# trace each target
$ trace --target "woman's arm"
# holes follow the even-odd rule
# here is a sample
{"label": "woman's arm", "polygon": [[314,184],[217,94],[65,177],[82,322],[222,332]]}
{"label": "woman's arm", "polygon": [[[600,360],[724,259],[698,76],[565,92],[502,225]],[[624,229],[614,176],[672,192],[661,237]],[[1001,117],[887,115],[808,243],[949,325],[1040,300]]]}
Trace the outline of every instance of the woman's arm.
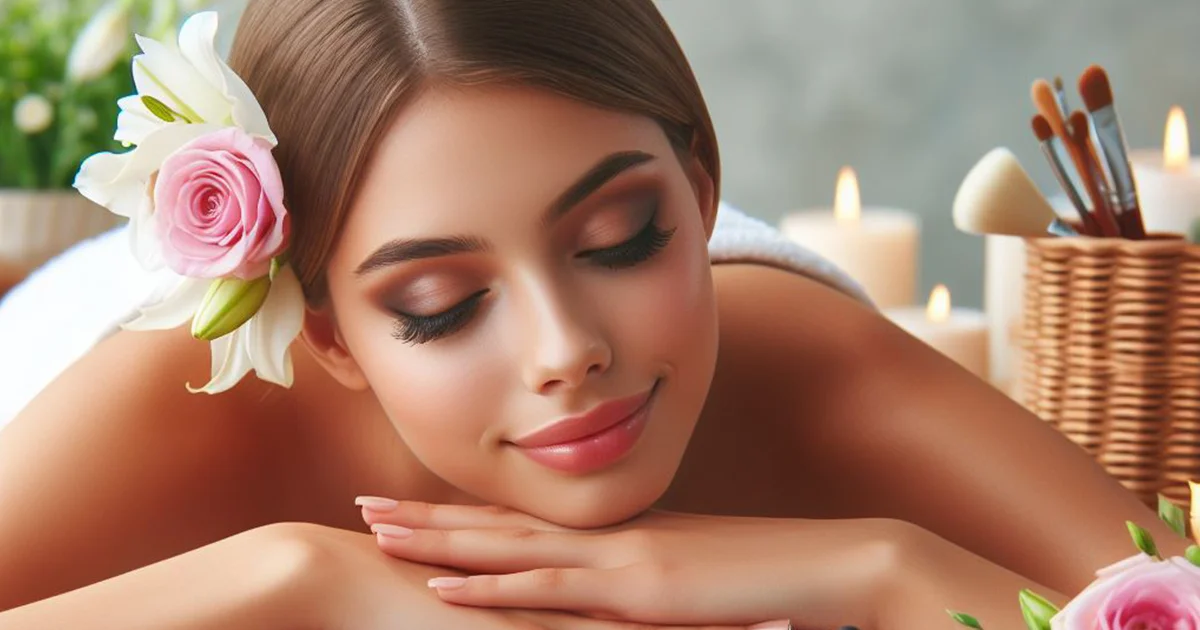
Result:
{"label": "woman's arm", "polygon": [[[0,630],[43,630],[51,628],[72,628],[84,630],[125,630],[142,629],[169,630],[302,630],[316,627],[317,575],[321,567],[320,555],[290,524],[255,529],[137,570],[45,600],[0,613]],[[79,537],[87,539],[87,523],[79,523]]]}
{"label": "woman's arm", "polygon": [[[1153,533],[1164,553],[1181,554],[1186,544],[1077,446],[1016,403],[850,298],[805,278],[763,268],[743,267],[728,271],[743,276],[725,286],[745,293],[744,299],[727,301],[722,331],[737,330],[736,344],[757,360],[751,375],[776,384],[778,403],[798,411],[788,429],[796,441],[798,474],[821,482],[828,513],[841,516],[885,516],[909,521],[1032,579],[1065,593],[1076,593],[1092,580],[1095,570],[1135,553],[1124,523],[1133,520]],[[764,308],[763,296],[773,303]]]}
{"label": "woman's arm", "polygon": [[452,603],[482,608],[508,607],[564,610],[607,615],[639,623],[730,623],[788,617],[799,628],[832,628],[850,624],[866,630],[954,627],[945,612],[948,607],[976,615],[989,630],[1025,628],[1015,594],[1027,587],[1062,606],[1068,598],[907,522],[885,519],[802,519],[738,517],[652,512],[603,530],[567,530],[523,513],[476,506],[433,505],[401,501],[390,507],[363,509],[363,520],[382,533],[387,526],[407,528],[405,536],[380,535],[376,544],[391,556],[426,565],[452,567],[472,577],[459,587],[437,590],[438,596]]}
{"label": "woman's arm", "polygon": [[104,342],[63,373],[0,433],[0,611],[46,598],[183,553],[271,521],[271,448],[265,416],[270,410],[254,382],[219,396],[190,395],[183,384],[208,378],[208,345],[193,341],[185,328],[176,331],[120,334]]}

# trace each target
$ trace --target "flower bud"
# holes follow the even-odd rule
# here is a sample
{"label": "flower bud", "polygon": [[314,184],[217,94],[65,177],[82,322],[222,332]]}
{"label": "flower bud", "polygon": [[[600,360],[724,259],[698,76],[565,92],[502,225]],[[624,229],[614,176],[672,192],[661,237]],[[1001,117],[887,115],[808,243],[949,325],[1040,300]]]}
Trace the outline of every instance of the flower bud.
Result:
{"label": "flower bud", "polygon": [[1131,521],[1127,521],[1126,525],[1136,547],[1143,553],[1157,559],[1161,559],[1155,542],[1150,533],[1141,527]]}
{"label": "flower bud", "polygon": [[1158,513],[1160,518],[1169,528],[1180,536],[1186,538],[1187,517],[1183,509],[1176,505],[1164,495],[1160,493],[1158,496]]}
{"label": "flower bud", "polygon": [[266,300],[271,284],[269,277],[265,276],[249,281],[233,278],[222,278],[212,282],[192,322],[192,334],[195,338],[207,341],[212,341],[233,332],[253,317],[258,311]]}
{"label": "flower bud", "polygon": [[13,114],[15,127],[24,134],[31,135],[37,134],[49,128],[54,118],[53,106],[47,99],[39,94],[31,93],[21,98],[15,105]]}
{"label": "flower bud", "polygon": [[97,11],[79,34],[70,52],[67,64],[67,77],[76,82],[86,82],[103,76],[117,63],[128,45],[131,36],[130,23],[131,3],[127,0],[116,0],[107,4]]}
{"label": "flower bud", "polygon": [[1019,602],[1023,617],[1029,630],[1051,630],[1050,620],[1059,612],[1058,608],[1053,604],[1039,595],[1028,589],[1023,589],[1019,594]]}

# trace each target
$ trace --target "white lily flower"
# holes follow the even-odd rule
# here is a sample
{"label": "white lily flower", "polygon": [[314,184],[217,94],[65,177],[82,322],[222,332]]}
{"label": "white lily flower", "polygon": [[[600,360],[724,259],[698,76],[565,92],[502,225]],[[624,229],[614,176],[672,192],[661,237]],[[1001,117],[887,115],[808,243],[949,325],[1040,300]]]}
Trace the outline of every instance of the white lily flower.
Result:
{"label": "white lily flower", "polygon": [[126,48],[130,34],[131,3],[127,0],[113,0],[97,11],[82,30],[74,43],[69,55],[67,65],[67,76],[70,80],[82,83],[101,77],[113,68]]}
{"label": "white lily flower", "polygon": [[[181,28],[177,46],[138,36],[137,40],[143,52],[134,58],[133,73],[139,94],[118,101],[121,108],[116,139],[136,146],[123,154],[99,153],[84,161],[73,184],[87,198],[130,220],[128,229],[135,258],[148,270],[163,274],[170,282],[141,308],[139,317],[122,327],[131,330],[173,329],[200,318],[193,335],[212,341],[212,379],[201,388],[187,387],[192,392],[216,393],[230,389],[252,370],[262,379],[289,388],[294,378],[289,346],[300,333],[305,307],[301,285],[288,265],[273,263],[264,299],[261,284],[252,282],[253,300],[235,289],[242,286],[227,278],[213,280],[181,277],[165,267],[153,197],[159,171],[167,159],[193,140],[234,126],[274,147],[278,142],[268,126],[266,115],[245,83],[221,60],[215,48],[218,16],[212,12],[194,14]],[[214,282],[227,282],[229,286],[217,285],[212,296],[207,295]]]}
{"label": "white lily flower", "polygon": [[116,214],[130,219],[129,232],[134,255],[144,268],[153,271],[162,267],[161,245],[154,226],[152,198],[149,193],[152,178],[167,157],[195,138],[222,129],[215,125],[201,124],[187,125],[165,125],[146,136],[138,147],[125,153],[98,153],[85,160],[76,176],[74,186],[82,195]]}
{"label": "white lily flower", "polygon": [[[199,388],[187,387],[193,393],[220,393],[233,387],[252,370],[262,379],[289,388],[294,378],[290,347],[300,333],[305,309],[304,298],[299,281],[289,266],[283,265],[272,279],[270,288],[263,306],[245,325],[211,342],[212,360],[210,382]],[[199,310],[212,281],[177,277],[173,281],[174,287],[162,300],[142,308],[139,318],[124,325],[123,329],[137,331],[171,329],[187,324]]]}
{"label": "white lily flower", "polygon": [[[244,81],[233,72],[221,58],[216,48],[218,13],[207,11],[192,15],[181,27],[177,43],[164,43],[148,37],[135,36],[142,52],[133,59],[133,76],[139,94],[119,99],[120,110],[115,140],[140,145],[150,133],[165,126],[185,122],[241,127],[248,134],[266,139],[273,147],[278,141],[270,129],[265,113]],[[157,99],[183,120],[167,122],[151,112],[142,98],[147,96]]]}

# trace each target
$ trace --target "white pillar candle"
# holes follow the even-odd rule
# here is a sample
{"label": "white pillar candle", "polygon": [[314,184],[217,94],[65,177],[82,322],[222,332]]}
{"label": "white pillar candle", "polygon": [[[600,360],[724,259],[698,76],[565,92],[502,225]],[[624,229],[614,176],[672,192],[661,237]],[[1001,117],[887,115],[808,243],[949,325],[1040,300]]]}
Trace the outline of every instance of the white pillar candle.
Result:
{"label": "white pillar candle", "polygon": [[1131,152],[1130,160],[1132,164],[1143,221],[1148,232],[1168,232],[1191,235],[1194,222],[1200,219],[1200,160],[1190,155],[1187,125],[1182,109],[1175,107],[1170,112],[1165,129],[1163,150],[1140,150]]}
{"label": "white pillar candle", "polygon": [[[1022,343],[1024,307],[1024,296],[1026,288],[1026,254],[1025,239],[1016,236],[986,235],[984,239],[985,255],[984,308],[989,329],[989,372],[991,383],[1014,399],[1021,400],[1021,374],[1023,355]],[[1065,195],[1056,195],[1048,199],[1056,214],[1064,220],[1078,221],[1078,214]]]}
{"label": "white pillar candle", "polygon": [[951,308],[949,291],[943,284],[933,288],[927,307],[900,307],[885,309],[884,313],[893,322],[915,337],[921,340],[982,379],[988,380],[988,323],[982,311],[971,309]]}
{"label": "white pillar candle", "polygon": [[781,222],[780,229],[787,237],[831,261],[861,284],[868,295],[882,308],[912,304],[915,297],[919,234],[919,219],[915,214],[901,210],[861,206],[857,181],[853,170],[847,167],[839,173],[834,208],[804,210],[787,214]]}
{"label": "white pillar candle", "polygon": [[991,382],[999,389],[1013,397],[1017,397],[1021,357],[1020,342],[1025,284],[1025,243],[1021,237],[989,235],[984,237],[985,259],[984,308],[989,331],[989,374]]}

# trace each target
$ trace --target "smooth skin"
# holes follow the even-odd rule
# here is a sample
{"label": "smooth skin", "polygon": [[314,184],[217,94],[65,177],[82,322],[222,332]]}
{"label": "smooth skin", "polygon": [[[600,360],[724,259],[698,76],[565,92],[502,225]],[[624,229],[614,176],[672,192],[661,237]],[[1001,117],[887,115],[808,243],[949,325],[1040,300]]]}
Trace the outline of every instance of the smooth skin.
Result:
{"label": "smooth skin", "polygon": [[[682,618],[670,605],[616,609],[636,622],[753,624],[752,610],[789,615],[801,627],[853,623],[863,628],[950,627],[944,608],[968,610],[995,628],[1022,628],[1015,592],[1029,586],[1059,602],[1088,583],[1096,569],[1134,553],[1123,522],[1133,519],[1152,532],[1164,553],[1182,553],[1185,543],[1071,443],[1021,407],[842,293],[803,276],[755,265],[716,265],[710,278],[719,343],[713,377],[692,432],[688,396],[678,395],[646,439],[683,454],[677,472],[644,453],[629,460],[666,492],[611,478],[580,490],[491,448],[495,426],[473,424],[483,415],[465,407],[464,383],[430,376],[460,374],[465,364],[502,370],[505,358],[484,353],[570,347],[596,365],[575,319],[557,311],[551,274],[529,274],[520,305],[552,324],[523,331],[540,344],[539,330],[560,335],[547,345],[408,347],[377,333],[381,322],[368,304],[388,282],[362,288],[349,280],[353,267],[378,242],[456,216],[427,210],[468,191],[460,182],[465,159],[515,169],[487,185],[511,187],[520,172],[577,174],[600,155],[635,147],[661,158],[601,192],[549,242],[601,241],[632,228],[636,216],[621,191],[662,190],[679,239],[637,280],[616,282],[580,269],[596,291],[654,291],[650,279],[667,267],[693,278],[715,203],[712,183],[685,158],[672,167],[660,133],[650,126],[529,91],[512,90],[440,101],[424,113],[415,105],[398,121],[381,176],[367,178],[365,198],[380,201],[353,210],[344,248],[332,264],[334,303],[361,323],[342,336],[328,312],[310,312],[305,342],[296,346],[296,388],[283,390],[252,380],[221,396],[189,395],[181,383],[201,384],[208,375],[208,348],[179,331],[115,335],[72,366],[0,435],[0,611],[108,580],[0,617],[0,628],[119,627],[286,627],[296,614],[317,627],[376,628],[396,619],[437,628],[459,613],[500,628],[534,627],[563,630],[598,620],[576,615],[517,619],[522,613],[447,605],[423,581],[446,573],[421,564],[434,556],[382,554],[353,500],[362,494],[439,505],[478,506],[504,502],[540,516],[517,527],[617,528],[607,547],[637,566],[657,566],[647,549],[674,549],[668,559],[696,580],[678,597],[710,597],[712,618]],[[521,260],[535,244],[516,218],[535,213],[571,179],[546,176],[540,188],[489,195],[494,204],[459,203],[461,228],[492,220],[495,255],[427,272],[446,286],[429,294],[460,293],[489,272],[494,286],[508,289],[496,261]],[[683,374],[688,337],[668,328],[652,339]],[[739,518],[684,519],[681,530],[659,512],[628,519],[646,508],[719,517],[777,517],[750,523]],[[811,605],[830,581],[844,584],[845,610]],[[499,545],[496,568],[515,572],[538,568]],[[552,393],[550,373],[529,369],[515,385]],[[521,367],[571,364],[558,353],[522,355]],[[431,523],[430,531],[487,529],[513,524],[474,518],[463,527]],[[726,565],[771,576],[751,583],[726,580]],[[771,545],[742,548],[746,536],[715,536],[746,526]],[[637,347],[639,327],[597,326]],[[246,572],[246,582],[219,578],[246,566],[269,568]],[[525,483],[491,486],[490,470]],[[634,309],[612,314],[613,321],[645,321]],[[479,568],[479,557],[463,556],[460,576]],[[497,418],[528,420],[530,415],[505,406]],[[598,567],[583,544],[576,568]],[[505,400],[516,390],[489,390],[483,400]],[[454,485],[431,469],[450,467],[459,478]],[[595,606],[576,601],[565,609],[588,614]],[[571,594],[551,581],[543,596]],[[437,173],[456,175],[444,187],[432,183]],[[728,562],[698,562],[697,549]],[[703,285],[680,296],[704,301]],[[512,155],[514,137],[525,147],[545,147]],[[106,622],[93,615],[99,605],[114,612]],[[570,512],[548,496],[578,501]],[[425,388],[401,387],[424,377]]]}
{"label": "smooth skin", "polygon": [[[1132,553],[1122,519],[1138,520],[1154,534],[1165,553],[1182,553],[1183,543],[1069,443],[958,368],[851,301],[812,281],[760,267],[731,266],[714,269],[721,306],[723,362],[691,452],[662,508],[698,513],[854,520],[846,522],[798,521],[795,525],[815,533],[831,527],[845,537],[863,533],[859,525],[884,526],[884,536],[857,538],[866,547],[876,547],[881,571],[922,567],[921,580],[903,580],[924,599],[888,598],[887,606],[901,617],[943,624],[940,607],[955,607],[998,622],[989,626],[1019,628],[1013,589],[1045,584],[1052,600],[1083,588],[1095,569]],[[385,425],[374,432],[329,430],[333,416],[279,414],[306,407],[284,391],[267,395],[264,414],[254,419],[229,413],[244,395],[261,401],[266,389],[253,385],[229,399],[190,396],[164,386],[139,414],[111,414],[126,403],[93,382],[94,369],[115,356],[166,348],[180,352],[145,354],[144,370],[169,369],[203,376],[205,358],[183,334],[117,335],[53,385],[50,393],[95,394],[85,410],[37,423],[27,413],[0,441],[0,483],[3,489],[1,592],[5,608],[47,597],[206,545],[210,562],[197,566],[197,553],[172,559],[173,572],[144,573],[144,587],[129,586],[136,572],[108,582],[107,592],[132,594],[114,604],[136,608],[149,594],[195,583],[196,574],[229,575],[233,558],[267,558],[250,566],[271,566],[277,553],[312,558],[331,548],[288,530],[281,538],[304,543],[280,552],[244,533],[221,541],[244,528],[281,521],[306,521],[334,528],[367,531],[352,498],[360,492],[447,504],[452,498],[435,484],[419,486],[405,464],[370,471],[352,465],[363,442],[393,443]],[[720,413],[722,401],[734,409],[749,386],[785,406],[802,392],[844,402],[821,406],[803,420],[777,411],[749,431],[741,413]],[[780,317],[773,326],[744,327],[751,321],[761,322],[763,294],[781,304],[828,308],[817,326]],[[95,587],[74,592],[78,607],[65,610],[44,602],[42,612],[61,610],[76,627],[97,627],[93,603],[114,601]],[[795,349],[776,378],[743,370],[772,340]],[[977,454],[977,474],[965,475],[940,456],[948,441]],[[889,361],[864,363],[851,340],[868,330]],[[919,397],[907,385],[921,382],[920,371],[944,384],[917,387],[930,394],[966,388],[969,395]],[[23,622],[20,614],[0,613],[0,628],[52,627]],[[914,484],[903,461],[929,461],[923,482]],[[277,610],[296,612],[297,590],[289,581]],[[45,413],[71,404],[49,394],[35,405]],[[878,419],[904,405],[911,423],[887,423]],[[359,548],[375,550],[373,536],[344,532]],[[428,569],[405,575],[412,582],[448,574]],[[179,410],[168,424],[154,410],[165,403]],[[331,568],[341,564],[309,561],[290,566]],[[975,437],[980,428],[999,423],[1004,429]],[[740,462],[727,476],[717,473],[730,459]],[[1108,515],[1084,521],[1068,519],[1078,513]],[[816,378],[812,386],[791,387],[783,373],[800,383]],[[877,389],[874,397],[858,397],[867,382]],[[317,371],[298,353],[299,368]],[[139,374],[116,374],[113,378],[135,380]],[[227,621],[202,627],[238,627]],[[805,591],[801,582],[783,594]],[[905,525],[914,514],[922,527]],[[967,587],[966,597],[947,596]],[[257,607],[276,600],[260,596]]]}

